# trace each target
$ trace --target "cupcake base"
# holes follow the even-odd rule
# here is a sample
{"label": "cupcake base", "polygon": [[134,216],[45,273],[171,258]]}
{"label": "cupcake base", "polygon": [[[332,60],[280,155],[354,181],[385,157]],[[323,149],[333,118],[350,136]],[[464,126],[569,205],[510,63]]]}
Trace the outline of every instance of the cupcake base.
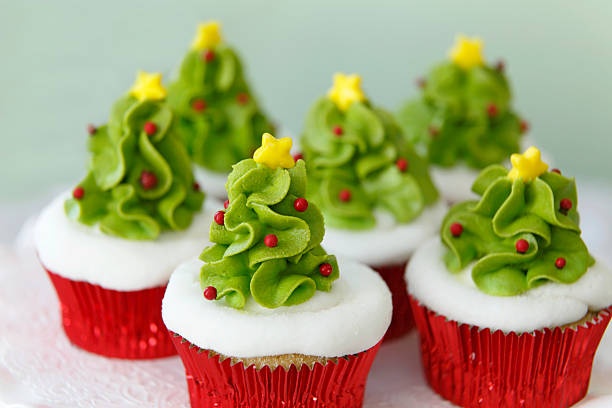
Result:
{"label": "cupcake base", "polygon": [[297,407],[304,408],[327,407],[361,407],[368,373],[381,342],[371,348],[355,355],[338,358],[325,364],[315,363],[310,367],[304,364],[298,369],[294,364],[288,370],[281,366],[274,368],[267,366],[258,369],[253,365],[247,367],[241,362],[232,365],[231,358],[221,359],[220,355],[198,347],[171,331],[171,337],[182,360],[185,368],[191,407],[198,408],[216,407],[221,408],[246,407],[253,408],[284,408]]}
{"label": "cupcake base", "polygon": [[587,392],[595,352],[611,317],[612,307],[602,311],[590,320],[571,327],[548,329],[525,333],[494,331],[448,320],[422,305],[415,298],[409,297],[420,338],[423,368],[429,385],[442,397],[462,407],[513,407],[532,408],[539,407],[562,408],[569,407],[584,397]]}
{"label": "cupcake base", "polygon": [[60,304],[62,325],[68,339],[75,345],[87,351],[108,357],[127,359],[149,359],[169,356],[177,354],[161,317],[161,303],[166,289],[166,285],[137,291],[115,291],[85,282],[68,279],[54,273],[45,268],[56,290]]}
{"label": "cupcake base", "polygon": [[372,267],[383,279],[391,292],[392,296],[393,311],[391,324],[384,337],[384,341],[387,341],[399,338],[407,334],[414,328],[415,324],[410,305],[410,302],[407,290],[407,285],[404,277],[407,263],[387,265],[376,267]]}

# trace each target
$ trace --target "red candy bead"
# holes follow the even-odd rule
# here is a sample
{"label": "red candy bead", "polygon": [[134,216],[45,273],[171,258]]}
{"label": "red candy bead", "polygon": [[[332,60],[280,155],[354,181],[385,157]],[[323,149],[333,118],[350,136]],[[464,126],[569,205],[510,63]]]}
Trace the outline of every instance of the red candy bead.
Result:
{"label": "red candy bead", "polygon": [[204,297],[208,300],[215,300],[217,296],[217,290],[216,288],[212,286],[208,286],[204,291],[203,293]]}
{"label": "red candy bead", "polygon": [[97,132],[97,128],[92,124],[89,124],[87,127],[87,131],[89,135],[93,135]]}
{"label": "red candy bead", "polygon": [[551,169],[551,172],[559,174],[561,174],[561,171],[559,169],[555,168]]}
{"label": "red candy bead", "polygon": [[229,205],[229,200],[225,200],[224,204],[224,208],[227,209]]}
{"label": "red candy bead", "polygon": [[426,82],[427,83],[425,79],[421,77],[418,77],[416,81],[417,86],[422,89],[426,86]]}
{"label": "red candy bead", "polygon": [[299,212],[303,212],[307,210],[309,204],[307,200],[304,198],[297,198],[294,202],[294,209]]}
{"label": "red candy bead", "polygon": [[520,253],[525,253],[527,252],[529,248],[529,244],[527,240],[523,239],[520,239],[515,242],[516,251]]}
{"label": "red candy bead", "polygon": [[565,267],[566,263],[566,259],[562,257],[558,257],[555,261],[555,266],[559,269],[561,269]]}
{"label": "red candy bead", "polygon": [[150,136],[156,133],[157,131],[157,126],[154,122],[148,121],[144,124],[143,128],[144,132],[148,135]]}
{"label": "red candy bead", "polygon": [[268,234],[264,239],[264,244],[268,247],[276,247],[278,244],[278,239],[276,235],[272,234]]}
{"label": "red candy bead", "polygon": [[296,162],[301,159],[303,159],[303,155],[300,153],[298,153],[293,156],[294,161],[296,161]]}
{"label": "red candy bead", "polygon": [[563,198],[560,202],[560,210],[563,211],[567,212],[568,211],[572,208],[573,204],[571,200],[567,198]]}
{"label": "red candy bead", "polygon": [[191,105],[193,110],[200,112],[206,109],[207,106],[205,101],[202,99],[195,99],[192,103]]}
{"label": "red candy bead", "polygon": [[249,98],[248,94],[243,92],[238,94],[237,93],[236,99],[239,104],[243,105],[247,103]]}
{"label": "red candy bead", "polygon": [[503,60],[499,60],[496,64],[495,69],[500,72],[503,72],[505,69],[505,62]]}
{"label": "red candy bead", "polygon": [[214,60],[215,56],[215,54],[213,50],[207,49],[207,50],[203,52],[202,57],[203,60],[207,62],[210,62]]}
{"label": "red candy bead", "polygon": [[523,120],[521,120],[520,123],[520,130],[523,134],[524,133],[528,130],[529,130],[529,125],[527,121]]}
{"label": "red candy bead", "polygon": [[451,224],[449,229],[450,229],[451,234],[455,237],[459,237],[462,233],[463,232],[463,228],[462,224],[456,222]]}
{"label": "red candy bead", "polygon": [[490,117],[494,117],[498,115],[499,111],[497,105],[493,103],[489,103],[487,106],[487,113]]}
{"label": "red candy bead", "polygon": [[333,268],[331,264],[327,263],[324,263],[319,266],[319,271],[322,276],[326,277],[330,276],[333,271]]}
{"label": "red candy bead", "polygon": [[338,197],[340,201],[345,202],[347,202],[351,200],[351,191],[347,189],[342,189],[339,193]]}
{"label": "red candy bead", "polygon": [[193,190],[196,191],[200,191],[200,187],[199,183],[195,182],[194,182],[193,186]]}
{"label": "red candy bead", "polygon": [[156,175],[152,172],[144,170],[141,173],[140,178],[140,182],[143,188],[143,189],[148,190],[152,189],[156,187],[158,181]]}
{"label": "red candy bead", "polygon": [[333,127],[333,133],[337,136],[341,136],[343,133],[343,128],[340,126],[338,125]]}
{"label": "red candy bead", "polygon": [[396,165],[400,172],[404,172],[406,171],[408,167],[408,163],[406,159],[402,158],[398,158],[396,162]]}
{"label": "red candy bead", "polygon": [[428,129],[428,131],[431,137],[437,137],[440,131],[437,127],[433,126],[429,126]]}
{"label": "red candy bead", "polygon": [[72,194],[75,199],[79,200],[83,198],[85,193],[84,187],[78,186],[73,190]]}
{"label": "red candy bead", "polygon": [[224,225],[224,220],[225,212],[220,210],[221,211],[217,211],[214,216],[214,221],[219,225]]}

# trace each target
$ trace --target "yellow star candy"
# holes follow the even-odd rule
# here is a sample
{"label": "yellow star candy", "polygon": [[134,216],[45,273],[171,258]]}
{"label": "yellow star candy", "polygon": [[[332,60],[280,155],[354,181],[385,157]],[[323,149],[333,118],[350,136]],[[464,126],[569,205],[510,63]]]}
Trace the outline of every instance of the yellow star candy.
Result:
{"label": "yellow star candy", "polygon": [[328,96],[336,105],[341,111],[346,111],[353,102],[367,100],[360,86],[361,82],[361,78],[358,74],[347,75],[340,73],[336,73],[334,76],[334,82],[332,87],[328,92]]}
{"label": "yellow star candy", "polygon": [[141,101],[148,100],[157,100],[164,99],[168,93],[161,83],[162,79],[161,73],[148,73],[143,71],[139,71],[135,83],[129,91],[129,94]]}
{"label": "yellow star candy", "polygon": [[199,24],[196,35],[192,43],[192,49],[197,50],[202,50],[211,48],[215,46],[220,43],[222,39],[220,31],[220,23],[216,21],[210,21],[212,22],[203,23]]}
{"label": "yellow star candy", "polygon": [[469,69],[475,66],[483,65],[484,63],[482,52],[483,43],[481,39],[477,37],[470,38],[464,35],[458,35],[454,47],[449,52],[449,56],[454,64],[464,69]]}
{"label": "yellow star candy", "polygon": [[253,153],[253,159],[258,163],[264,164],[273,169],[280,167],[285,168],[292,168],[295,166],[295,162],[290,153],[290,150],[292,146],[292,138],[285,138],[277,139],[269,133],[264,133],[262,137],[262,145]]}
{"label": "yellow star candy", "polygon": [[536,178],[548,170],[548,165],[541,160],[541,154],[540,150],[533,146],[531,146],[522,154],[512,154],[511,157],[512,168],[508,174],[508,177],[513,180],[519,178],[526,182],[528,182]]}

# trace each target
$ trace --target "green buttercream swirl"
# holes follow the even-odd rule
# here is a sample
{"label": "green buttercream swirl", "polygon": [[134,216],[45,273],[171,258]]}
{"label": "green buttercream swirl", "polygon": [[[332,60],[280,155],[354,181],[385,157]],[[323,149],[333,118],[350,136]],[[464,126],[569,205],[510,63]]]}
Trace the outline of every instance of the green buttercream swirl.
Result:
{"label": "green buttercream swirl", "polygon": [[[507,177],[508,172],[503,166],[493,165],[483,170],[472,186],[472,190],[482,197],[477,201],[467,201],[453,206],[445,218],[441,228],[441,239],[449,250],[444,259],[449,270],[457,272],[473,261],[472,278],[479,289],[488,294],[502,296],[517,295],[546,282],[572,283],[579,279],[594,262],[580,236],[579,215],[576,209],[577,200],[575,181],[553,172],[543,174],[527,184],[520,179],[512,180]],[[516,248],[516,242],[520,239],[526,240],[530,246],[526,253],[519,253]],[[449,227],[456,222],[464,226],[460,237],[453,236]],[[560,201],[565,198],[570,199],[574,205],[568,212],[560,210]],[[556,268],[555,262],[560,256],[566,260],[564,268]]]}
{"label": "green buttercream swirl", "polygon": [[[138,240],[155,240],[163,230],[182,230],[190,225],[194,212],[200,211],[204,198],[204,193],[195,190],[190,160],[183,144],[172,127],[173,115],[164,101],[140,101],[127,94],[114,104],[108,124],[99,127],[89,140],[88,147],[91,154],[88,174],[79,185],[85,192],[81,199],[71,198],[65,202],[65,211],[68,217],[88,225],[98,225],[102,232],[124,238]],[[140,181],[142,171],[152,172],[158,180],[154,188],[144,189]],[[158,130],[150,137],[144,130],[144,124],[149,121],[156,124]]]}
{"label": "green buttercream swirl", "polygon": [[[305,194],[307,179],[304,161],[300,159],[292,169],[272,169],[251,159],[246,159],[234,165],[226,184],[230,204],[225,213],[224,226],[213,222],[210,231],[210,240],[214,245],[205,249],[199,258],[205,262],[201,270],[200,282],[203,289],[213,285],[217,291],[217,299],[225,298],[228,304],[235,308],[243,308],[249,295],[259,304],[268,308],[296,305],[305,302],[313,296],[316,290],[329,291],[333,282],[340,275],[335,256],[327,255],[320,245],[324,235],[323,216],[315,204],[310,202],[306,211],[300,212],[294,209],[294,201]],[[264,244],[264,238],[269,234],[274,234],[278,239],[277,247],[269,247]],[[327,278],[320,274],[319,266],[324,263],[330,264],[334,270]]]}
{"label": "green buttercream swirl", "polygon": [[[206,62],[202,51],[190,50],[181,64],[179,78],[168,87],[168,102],[177,116],[176,127],[185,141],[188,151],[194,162],[206,168],[220,172],[230,172],[232,164],[252,155],[253,151],[258,147],[264,132],[273,132],[274,128],[260,109],[244,77],[240,59],[232,49],[222,44],[213,48],[214,59]],[[193,109],[192,105],[195,100],[205,101],[206,107],[200,111]],[[245,100],[240,100],[242,96],[246,95]]]}
{"label": "green buttercream swirl", "polygon": [[[445,62],[433,68],[426,80],[421,97],[406,103],[397,114],[398,120],[403,129],[408,140],[416,146],[418,152],[427,155],[430,163],[445,167],[450,167],[461,161],[471,167],[481,169],[491,164],[501,163],[508,157],[519,150],[519,141],[522,131],[519,117],[511,108],[511,92],[506,77],[502,71],[486,65],[463,69],[450,62]],[[492,103],[497,107],[497,114],[492,116],[488,114],[488,106]]]}
{"label": "green buttercream swirl", "polygon": [[[418,156],[401,136],[401,130],[391,115],[385,111],[360,102],[353,102],[346,112],[341,112],[329,98],[320,98],[309,112],[301,142],[309,173],[308,196],[321,206],[327,225],[339,228],[356,229],[367,229],[375,226],[374,209],[380,209],[391,213],[399,223],[409,222],[420,214],[424,207],[436,201],[438,194],[430,178],[425,161]],[[345,189],[351,192],[350,201],[341,201],[340,192]],[[396,164],[399,158],[406,160],[407,168],[402,172]],[[336,135],[333,131],[336,126],[342,127],[342,135]]]}

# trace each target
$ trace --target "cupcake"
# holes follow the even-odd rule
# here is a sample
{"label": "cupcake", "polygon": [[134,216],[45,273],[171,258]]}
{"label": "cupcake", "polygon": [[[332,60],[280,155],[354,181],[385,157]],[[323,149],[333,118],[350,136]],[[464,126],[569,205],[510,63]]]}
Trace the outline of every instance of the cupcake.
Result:
{"label": "cupcake", "polygon": [[521,135],[527,130],[527,123],[521,120],[512,107],[511,93],[502,62],[487,65],[482,54],[482,41],[478,38],[470,38],[460,35],[454,47],[449,51],[449,60],[434,67],[427,77],[418,82],[422,90],[421,96],[406,103],[398,112],[397,117],[407,139],[416,146],[417,152],[426,156],[432,165],[432,176],[443,198],[452,203],[474,198],[470,190],[471,183],[482,169],[490,165],[503,163],[511,154],[519,151]]}
{"label": "cupcake", "polygon": [[234,165],[227,181],[228,200],[225,211],[216,212],[210,231],[210,240],[214,245],[204,249],[199,259],[183,263],[172,275],[163,301],[162,315],[185,367],[191,407],[268,407],[361,406],[368,372],[391,318],[391,296],[383,281],[367,266],[327,254],[320,244],[325,232],[322,214],[316,205],[304,197],[307,181],[304,160],[294,161],[289,152],[292,143],[290,138],[276,139],[265,133],[262,146],[255,152],[253,159],[245,159]]}
{"label": "cupcake", "polygon": [[370,104],[360,86],[360,76],[354,75],[335,74],[333,86],[329,93],[315,102],[307,116],[301,143],[304,157],[309,172],[307,197],[317,203],[324,215],[327,231],[322,246],[329,251],[365,263],[378,271],[388,285],[393,295],[393,318],[386,340],[406,334],[413,325],[404,277],[406,263],[414,249],[424,240],[434,235],[446,209],[430,179],[426,162],[418,156],[402,136],[401,130],[390,113]]}
{"label": "cupcake", "polygon": [[35,227],[35,244],[39,259],[56,289],[60,304],[63,329],[70,341],[85,350],[105,356],[130,359],[156,358],[176,354],[161,318],[161,303],[170,274],[177,265],[207,242],[207,228],[217,204],[210,204],[194,181],[189,157],[183,144],[172,126],[174,118],[165,101],[166,91],[161,84],[161,75],[140,72],[134,86],[113,105],[108,124],[89,128],[89,150],[91,154],[87,175],[72,191],[61,194],[41,212]]}
{"label": "cupcake", "polygon": [[457,204],[450,209],[441,226],[441,237],[426,243],[413,256],[406,273],[413,311],[421,340],[422,359],[426,378],[432,388],[443,397],[462,407],[567,407],[579,401],[587,392],[594,354],[609,321],[612,308],[612,271],[590,255],[581,237],[575,180],[564,176],[555,169],[549,172],[537,149],[531,146],[524,154],[512,154],[510,171],[499,165],[492,165],[484,169],[473,183],[472,190],[480,198]]}
{"label": "cupcake", "polygon": [[196,177],[206,191],[217,198],[225,199],[225,181],[233,164],[252,155],[259,142],[262,133],[272,131],[273,127],[261,110],[244,76],[241,60],[234,50],[223,41],[218,21],[200,24],[190,49],[183,59],[177,79],[168,86],[168,103],[176,116],[177,131],[185,142],[188,152],[196,166]]}

